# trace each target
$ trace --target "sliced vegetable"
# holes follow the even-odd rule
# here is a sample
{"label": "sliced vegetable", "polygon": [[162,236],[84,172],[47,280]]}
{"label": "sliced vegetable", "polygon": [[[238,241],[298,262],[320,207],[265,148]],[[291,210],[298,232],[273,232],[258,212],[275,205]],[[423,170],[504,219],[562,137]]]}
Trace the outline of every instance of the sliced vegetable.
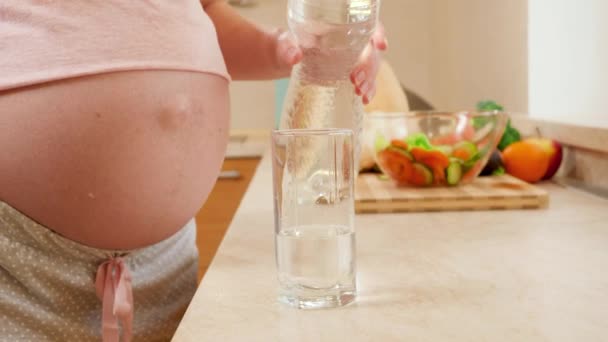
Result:
{"label": "sliced vegetable", "polygon": [[408,160],[413,161],[413,157],[411,153],[405,149],[391,145],[386,148],[386,150],[393,151],[400,154],[408,159]]}
{"label": "sliced vegetable", "polygon": [[394,139],[390,141],[391,146],[392,146],[400,148],[406,151],[408,150],[408,145],[405,141],[397,139]]}
{"label": "sliced vegetable", "polygon": [[402,151],[397,148],[390,147],[378,153],[378,162],[382,167],[384,172],[394,180],[401,184],[406,184],[412,176],[413,170],[411,159],[406,155],[407,151]]}
{"label": "sliced vegetable", "polygon": [[378,174],[378,179],[381,181],[386,181],[390,180],[390,177],[384,174],[380,174],[379,176]]}
{"label": "sliced vegetable", "polygon": [[414,147],[416,148],[411,149],[411,153],[415,160],[416,161],[424,164],[432,168],[438,168],[445,169],[449,164],[449,157],[442,152],[438,150],[426,150],[418,147]]}
{"label": "sliced vegetable", "polygon": [[446,176],[448,185],[457,185],[460,181],[462,177],[462,167],[460,162],[451,162],[447,169],[446,170]]}
{"label": "sliced vegetable", "polygon": [[453,154],[454,149],[452,146],[448,145],[439,145],[441,146],[436,146],[436,149],[440,151],[446,155],[449,156]]}
{"label": "sliced vegetable", "polygon": [[432,168],[434,184],[437,185],[444,185],[446,182],[445,168],[441,168],[436,167]]}
{"label": "sliced vegetable", "polygon": [[468,161],[476,155],[478,151],[476,145],[468,141],[461,141],[454,146],[452,156],[459,159],[463,161]]}
{"label": "sliced vegetable", "polygon": [[410,150],[416,162],[422,163],[430,169],[432,170],[433,177],[436,184],[443,184],[445,181],[445,169],[449,164],[449,157],[442,152],[438,150],[427,150],[417,147]]}
{"label": "sliced vegetable", "polygon": [[475,155],[468,160],[463,162],[463,164],[462,165],[465,173],[469,171],[470,169],[474,167],[481,158],[482,157],[482,153],[478,152]]}
{"label": "sliced vegetable", "polygon": [[461,164],[461,165],[463,164],[462,160],[458,158],[450,157],[449,160],[450,164],[453,163],[457,162]]}
{"label": "sliced vegetable", "polygon": [[410,184],[418,186],[430,186],[433,182],[433,173],[427,167],[422,164],[418,163],[413,163],[412,166],[413,173],[410,179]]}
{"label": "sliced vegetable", "polygon": [[[481,169],[480,160],[486,157],[491,148],[473,140],[462,138],[464,130],[456,135],[453,134],[433,139],[433,144],[424,133],[416,133],[402,139],[388,140],[379,134],[374,142],[377,150],[377,163],[385,174],[399,184],[408,184],[416,186],[443,185],[456,185],[477,175]],[[468,133],[478,133],[487,129],[475,131],[472,125],[467,125]],[[458,141],[437,143],[444,138],[457,139]],[[503,169],[493,171],[499,173]],[[484,140],[490,138],[483,136]]]}

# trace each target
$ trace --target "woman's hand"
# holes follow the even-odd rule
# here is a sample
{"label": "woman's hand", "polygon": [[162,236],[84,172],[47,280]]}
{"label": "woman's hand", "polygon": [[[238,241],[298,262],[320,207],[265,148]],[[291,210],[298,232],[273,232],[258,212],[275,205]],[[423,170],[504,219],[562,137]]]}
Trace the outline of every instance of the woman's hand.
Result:
{"label": "woman's hand", "polygon": [[[388,47],[383,24],[378,25],[368,45],[363,52],[358,63],[353,70],[350,75],[351,82],[354,84],[356,93],[361,96],[364,104],[368,104],[374,96],[376,90],[375,81],[380,63],[380,51],[385,51]],[[273,34],[276,38],[276,67],[282,74],[288,74],[293,66],[301,61],[303,54],[292,35],[287,31],[277,31]]]}
{"label": "woman's hand", "polygon": [[284,74],[289,74],[293,66],[302,60],[303,54],[292,34],[288,31],[280,29],[272,33],[276,38],[276,54],[275,58],[278,70]]}
{"label": "woman's hand", "polygon": [[378,24],[368,46],[364,49],[359,62],[352,71],[350,77],[351,81],[355,86],[356,93],[361,96],[364,104],[368,104],[375,95],[376,87],[376,77],[380,63],[380,51],[385,51],[388,47],[388,43],[385,34],[384,28],[382,24]]}

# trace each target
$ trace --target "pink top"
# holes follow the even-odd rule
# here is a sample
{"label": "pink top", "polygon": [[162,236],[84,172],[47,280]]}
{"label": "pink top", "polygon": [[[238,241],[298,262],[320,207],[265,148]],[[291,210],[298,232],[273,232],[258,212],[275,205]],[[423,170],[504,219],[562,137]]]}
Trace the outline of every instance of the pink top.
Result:
{"label": "pink top", "polygon": [[215,29],[198,0],[109,0],[89,1],[61,0],[1,0],[0,5],[0,91],[13,88],[66,78],[116,71],[161,69],[212,73],[230,79],[219,46]]}

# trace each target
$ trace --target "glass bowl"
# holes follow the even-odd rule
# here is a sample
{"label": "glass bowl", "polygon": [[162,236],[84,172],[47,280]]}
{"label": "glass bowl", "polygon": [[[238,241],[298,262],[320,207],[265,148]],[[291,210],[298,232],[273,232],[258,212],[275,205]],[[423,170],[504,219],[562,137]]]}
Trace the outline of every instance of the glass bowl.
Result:
{"label": "glass bowl", "polygon": [[501,112],[479,112],[462,111],[454,112],[371,113],[366,117],[365,138],[366,149],[372,152],[376,163],[382,172],[400,186],[428,187],[435,186],[455,186],[469,183],[476,178],[485,166],[503,134],[507,120],[506,114]]}

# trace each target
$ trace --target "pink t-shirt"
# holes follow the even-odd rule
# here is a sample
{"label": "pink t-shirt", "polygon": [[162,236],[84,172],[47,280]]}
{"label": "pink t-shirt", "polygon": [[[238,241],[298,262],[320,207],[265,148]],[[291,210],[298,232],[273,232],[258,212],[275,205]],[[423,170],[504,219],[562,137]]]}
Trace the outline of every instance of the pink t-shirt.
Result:
{"label": "pink t-shirt", "polygon": [[229,79],[214,27],[198,0],[1,0],[0,5],[0,91],[55,80],[116,71],[162,69],[212,73]]}

